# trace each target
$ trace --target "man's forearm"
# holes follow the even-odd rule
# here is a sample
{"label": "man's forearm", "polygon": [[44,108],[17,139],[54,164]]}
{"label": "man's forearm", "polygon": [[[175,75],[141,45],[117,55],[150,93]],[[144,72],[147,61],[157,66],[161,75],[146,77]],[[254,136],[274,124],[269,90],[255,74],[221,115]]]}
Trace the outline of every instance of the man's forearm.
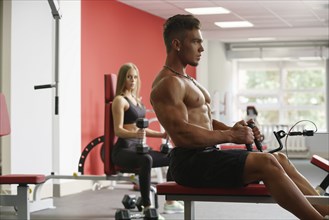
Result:
{"label": "man's forearm", "polygon": [[223,123],[213,119],[212,121],[213,129],[214,130],[227,130],[231,128],[231,127],[228,126]]}

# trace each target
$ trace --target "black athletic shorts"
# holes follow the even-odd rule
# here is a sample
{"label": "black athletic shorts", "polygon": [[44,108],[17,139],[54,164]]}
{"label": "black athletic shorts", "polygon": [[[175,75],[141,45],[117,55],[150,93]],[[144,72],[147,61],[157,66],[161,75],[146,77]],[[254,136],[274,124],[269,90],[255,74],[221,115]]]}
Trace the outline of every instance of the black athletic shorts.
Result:
{"label": "black athletic shorts", "polygon": [[194,187],[238,187],[244,185],[242,176],[243,176],[245,162],[249,151],[243,150],[221,150],[215,147],[199,148],[191,148],[175,147],[170,154],[170,168],[173,179],[179,184]]}

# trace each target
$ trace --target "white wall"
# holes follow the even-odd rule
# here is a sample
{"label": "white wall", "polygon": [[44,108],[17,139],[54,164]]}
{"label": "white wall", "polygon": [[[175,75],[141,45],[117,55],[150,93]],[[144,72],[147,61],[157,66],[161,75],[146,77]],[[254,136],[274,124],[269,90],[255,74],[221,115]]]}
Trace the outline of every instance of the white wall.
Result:
{"label": "white wall", "polygon": [[51,169],[51,149],[52,127],[51,110],[52,106],[51,102],[52,94],[51,90],[37,91],[34,90],[34,85],[39,84],[43,84],[52,82],[52,20],[47,2],[39,1],[12,1],[11,28],[11,80],[10,84],[11,96],[11,124],[12,128],[11,137],[11,153],[10,158],[5,158],[11,166],[10,173],[50,173]]}
{"label": "white wall", "polygon": [[[52,16],[48,1],[4,1],[11,6],[6,8],[12,11],[7,11],[6,16],[11,16],[6,19],[10,23],[4,32],[11,31],[11,40],[9,48],[6,54],[11,54],[9,71],[2,71],[3,84],[10,85],[7,100],[10,106],[12,131],[10,136],[11,146],[5,146],[11,149],[8,156],[3,156],[3,173],[36,173],[49,174],[53,171],[62,174],[71,174],[78,170],[78,162],[81,150],[81,82],[80,35],[81,31],[80,18],[80,1],[60,1],[60,7],[63,15],[60,21],[60,27],[59,104],[59,116],[54,116],[54,89],[33,90],[35,85],[50,84],[54,83],[53,63],[54,59],[54,20]],[[53,136],[58,144],[53,146]],[[54,148],[57,153],[53,154]],[[59,127],[53,126],[57,123]]]}
{"label": "white wall", "polygon": [[81,151],[81,35],[81,18],[80,1],[61,1],[61,9],[63,16],[61,20],[61,24],[60,41],[61,45],[60,50],[60,95],[60,118],[59,125],[60,135],[59,144],[60,148],[59,157],[59,172],[62,174],[71,174],[78,170],[78,164]]}
{"label": "white wall", "polygon": [[[234,117],[232,113],[233,98],[233,86],[234,82],[233,77],[233,66],[231,61],[227,60],[226,55],[225,45],[221,42],[212,40],[208,41],[204,40],[204,48],[205,50],[202,54],[201,62],[197,70],[197,78],[200,82],[203,85],[207,88],[211,96],[214,97],[215,92],[219,95],[214,99],[212,100],[213,104],[217,103],[220,107],[220,112],[226,110],[224,114],[219,114],[219,119],[225,123],[230,125],[234,122]],[[223,103],[225,98],[226,95],[226,99],[225,108]]]}
{"label": "white wall", "polygon": [[311,156],[314,154],[316,154],[325,158],[329,159],[329,134],[328,132],[326,133],[315,133],[314,136],[305,137],[306,141],[306,146],[309,147],[311,153],[310,157]]}

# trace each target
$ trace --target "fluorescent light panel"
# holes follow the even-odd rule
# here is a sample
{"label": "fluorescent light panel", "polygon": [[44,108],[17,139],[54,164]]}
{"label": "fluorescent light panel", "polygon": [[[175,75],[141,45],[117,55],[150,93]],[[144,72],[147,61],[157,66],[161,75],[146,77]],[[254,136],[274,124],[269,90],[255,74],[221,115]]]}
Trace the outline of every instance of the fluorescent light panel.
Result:
{"label": "fluorescent light panel", "polygon": [[322,60],[322,58],[320,57],[300,57],[297,59],[304,61],[309,61]]}
{"label": "fluorescent light panel", "polygon": [[256,38],[248,38],[249,41],[272,41],[277,39],[273,37],[258,37]]}
{"label": "fluorescent light panel", "polygon": [[229,22],[215,22],[215,26],[216,25],[222,28],[233,28],[246,27],[250,27],[254,26],[253,24],[247,21],[231,21]]}
{"label": "fluorescent light panel", "polygon": [[204,7],[200,8],[185,8],[185,12],[186,11],[192,14],[197,15],[201,15],[218,14],[226,14],[230,13],[230,11],[222,7]]}

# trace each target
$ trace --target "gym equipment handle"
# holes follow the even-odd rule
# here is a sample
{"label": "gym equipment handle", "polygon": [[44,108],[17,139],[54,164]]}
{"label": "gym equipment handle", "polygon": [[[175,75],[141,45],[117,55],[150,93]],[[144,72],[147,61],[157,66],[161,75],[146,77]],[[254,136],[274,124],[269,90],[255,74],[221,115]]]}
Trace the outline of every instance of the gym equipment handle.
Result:
{"label": "gym equipment handle", "polygon": [[312,130],[303,130],[303,132],[292,132],[286,133],[285,131],[281,130],[277,132],[273,131],[274,134],[279,144],[279,147],[270,151],[269,152],[269,153],[273,153],[279,151],[283,149],[283,145],[281,141],[281,139],[285,137],[286,135],[291,136],[312,136],[314,135],[314,131]]}
{"label": "gym equipment handle", "polygon": [[46,84],[44,85],[38,85],[34,86],[34,88],[35,90],[42,89],[52,88],[56,86],[53,84]]}
{"label": "gym equipment handle", "polygon": [[301,132],[289,132],[288,135],[291,136],[312,136],[314,135],[314,131],[312,130],[304,130]]}
{"label": "gym equipment handle", "polygon": [[[56,87],[54,88],[57,89],[56,86],[56,84],[46,84],[42,85],[38,85],[34,86],[34,88],[35,90],[44,89],[52,88]],[[55,115],[58,115],[59,111],[59,98],[57,94],[57,90],[56,92],[55,99]]]}
{"label": "gym equipment handle", "polygon": [[[258,141],[255,137],[254,142],[255,144],[257,149],[261,152],[263,152],[262,145],[260,141]],[[252,151],[252,144],[246,144],[246,147],[248,151]],[[255,126],[255,124],[251,122],[249,122],[248,124],[248,128],[249,126],[252,130]]]}

